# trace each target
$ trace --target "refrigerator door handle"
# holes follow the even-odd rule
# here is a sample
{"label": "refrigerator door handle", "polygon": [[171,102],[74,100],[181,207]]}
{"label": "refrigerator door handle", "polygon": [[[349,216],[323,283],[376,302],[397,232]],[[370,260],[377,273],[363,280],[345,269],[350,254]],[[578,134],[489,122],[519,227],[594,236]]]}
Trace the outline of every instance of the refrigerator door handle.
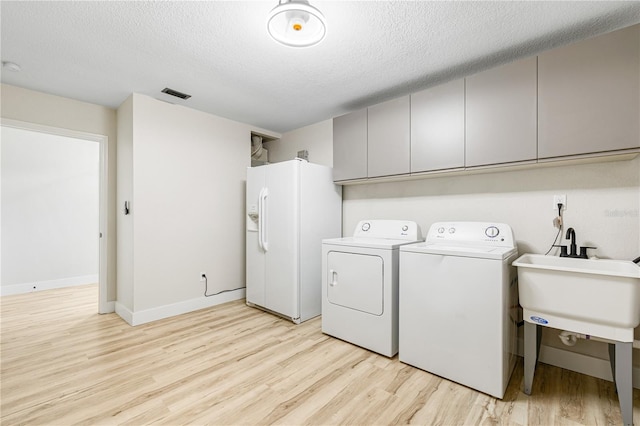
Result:
{"label": "refrigerator door handle", "polygon": [[336,271],[332,269],[330,271],[331,280],[329,284],[332,287],[337,285],[337,278],[338,276],[337,271]]}
{"label": "refrigerator door handle", "polygon": [[266,225],[267,227],[267,218],[266,214],[267,206],[268,188],[262,188],[260,193],[259,204],[259,224],[258,226],[259,230],[258,235],[259,245],[265,253],[268,251],[267,232]]}
{"label": "refrigerator door handle", "polygon": [[262,245],[262,231],[263,227],[262,225],[263,207],[262,203],[263,197],[263,195],[265,188],[261,188],[258,199],[258,218],[257,222],[258,230],[258,245],[260,250],[264,250],[263,246]]}

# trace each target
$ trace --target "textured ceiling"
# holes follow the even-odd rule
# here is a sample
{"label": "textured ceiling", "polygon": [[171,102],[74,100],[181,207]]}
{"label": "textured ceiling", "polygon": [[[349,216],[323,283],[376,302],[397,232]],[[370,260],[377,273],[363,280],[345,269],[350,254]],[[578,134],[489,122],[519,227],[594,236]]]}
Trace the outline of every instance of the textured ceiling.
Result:
{"label": "textured ceiling", "polygon": [[[1,1],[1,61],[13,61],[23,67],[20,73],[3,70],[1,82],[116,108],[133,92],[140,93],[278,132],[284,132],[421,89],[452,78],[461,76],[563,44],[640,22],[640,1],[541,2],[377,1],[310,1],[327,17],[327,37],[317,46],[299,49],[282,46],[271,40],[266,31],[266,17],[278,0],[257,1],[144,2],[134,1],[69,2]],[[193,95],[184,101],[159,93],[165,86]]]}

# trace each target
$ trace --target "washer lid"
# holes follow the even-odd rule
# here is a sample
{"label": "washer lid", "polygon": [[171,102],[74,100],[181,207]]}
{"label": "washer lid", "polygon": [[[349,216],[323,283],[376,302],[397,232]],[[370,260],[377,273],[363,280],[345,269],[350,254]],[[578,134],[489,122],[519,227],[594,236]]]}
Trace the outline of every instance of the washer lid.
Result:
{"label": "washer lid", "polygon": [[406,245],[400,248],[400,252],[411,252],[425,254],[434,254],[450,256],[503,260],[518,252],[515,247],[498,247],[470,245],[448,245],[429,242],[421,242],[414,244]]}
{"label": "washer lid", "polygon": [[349,247],[369,248],[390,250],[395,249],[403,245],[412,244],[421,240],[392,239],[388,238],[348,237],[344,237],[342,238],[326,239],[322,241],[322,245],[333,245]]}

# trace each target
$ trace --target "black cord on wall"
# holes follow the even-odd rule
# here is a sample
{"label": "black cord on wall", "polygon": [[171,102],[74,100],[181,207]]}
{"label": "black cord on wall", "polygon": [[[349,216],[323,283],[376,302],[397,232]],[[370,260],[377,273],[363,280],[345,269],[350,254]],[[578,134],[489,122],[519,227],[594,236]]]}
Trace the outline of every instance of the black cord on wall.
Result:
{"label": "black cord on wall", "polygon": [[563,224],[562,209],[563,205],[562,203],[558,203],[558,215],[557,219],[559,223],[558,231],[549,249],[545,254],[547,256],[556,245],[558,238],[560,235],[563,228]]}
{"label": "black cord on wall", "polygon": [[238,287],[240,288],[222,290],[218,292],[210,294],[208,294],[208,280],[206,276],[206,274],[202,274],[203,279],[204,277],[205,285],[205,290],[204,295],[205,297],[209,297],[228,292],[239,290],[246,287]]}

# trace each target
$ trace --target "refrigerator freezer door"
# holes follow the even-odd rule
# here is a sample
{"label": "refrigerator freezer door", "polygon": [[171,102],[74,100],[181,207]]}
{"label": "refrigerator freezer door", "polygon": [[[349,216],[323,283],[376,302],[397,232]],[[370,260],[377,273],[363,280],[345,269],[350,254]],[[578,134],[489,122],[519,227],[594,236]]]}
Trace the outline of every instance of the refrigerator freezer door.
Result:
{"label": "refrigerator freezer door", "polygon": [[[261,248],[259,239],[261,234],[259,227],[262,219],[262,215],[260,211],[260,196],[264,190],[266,182],[265,166],[261,167],[248,168],[247,175],[246,197],[247,213],[246,252],[246,301],[260,306],[265,306],[266,264],[265,253]],[[255,222],[250,216],[255,216]]]}

